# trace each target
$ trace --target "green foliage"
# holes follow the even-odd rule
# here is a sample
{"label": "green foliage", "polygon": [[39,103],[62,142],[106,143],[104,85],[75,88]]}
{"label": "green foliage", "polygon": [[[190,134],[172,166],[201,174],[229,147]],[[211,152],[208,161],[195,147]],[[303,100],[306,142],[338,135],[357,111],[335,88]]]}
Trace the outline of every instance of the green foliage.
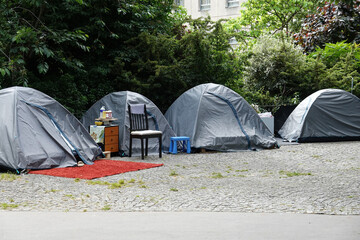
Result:
{"label": "green foliage", "polygon": [[286,38],[278,38],[268,35],[263,35],[258,38],[257,42],[253,47],[251,56],[249,59],[249,64],[245,71],[245,83],[252,89],[266,91],[271,96],[277,96],[276,102],[281,103],[289,103],[291,97],[295,95],[295,93],[299,91],[299,85],[302,81],[305,74],[303,71],[303,67],[306,62],[306,57],[300,49],[294,47],[290,40]]}
{"label": "green foliage", "polygon": [[307,15],[309,11],[313,10],[318,2],[314,0],[247,0],[242,5],[241,16],[238,18],[229,20],[227,24],[227,28],[229,31],[238,33],[237,37],[239,42],[248,38],[249,37],[257,37],[264,33],[269,33],[284,32],[289,36],[291,32],[299,30],[301,23],[301,19]]}
{"label": "green foliage", "polygon": [[347,43],[344,41],[340,42],[334,43],[326,43],[324,48],[317,47],[315,52],[311,53],[310,56],[314,58],[318,58],[320,60],[328,67],[332,67],[333,66],[342,59],[349,55],[349,53],[351,57],[357,67],[360,68],[360,45],[355,43],[351,44],[352,43]]}
{"label": "green foliage", "polygon": [[117,58],[113,68],[114,73],[121,68],[121,73],[115,79],[119,81],[125,81],[128,87],[149,97],[164,111],[168,108],[171,103],[183,92],[196,85],[207,82],[212,82],[221,84],[225,84],[239,77],[239,62],[228,41],[230,35],[225,32],[220,21],[214,23],[208,18],[206,19],[189,20],[188,25],[177,25],[177,30],[174,31],[176,35],[170,34],[151,34],[144,32],[127,42],[130,50],[135,54],[130,59],[131,64],[127,64],[123,59]]}
{"label": "green foliage", "polygon": [[326,67],[326,68],[318,82],[318,89],[327,88],[337,88],[352,92],[356,95],[360,96],[360,51],[360,45],[355,43],[351,44],[343,41],[335,44],[327,43],[324,49],[319,48],[318,47],[314,53],[310,54],[309,58],[317,59],[315,61],[321,61]]}
{"label": "green foliage", "polygon": [[[321,44],[310,43],[314,46],[323,46],[307,58],[285,37],[293,31],[298,31],[301,18],[313,10],[319,2],[314,0],[262,0],[258,1],[250,0],[244,3],[244,9],[239,19],[213,22],[210,18],[190,20],[182,7],[174,8],[173,0],[135,0],[123,1],[101,0],[56,0],[52,1],[38,0],[0,0],[0,88],[18,85],[33,87],[55,98],[78,117],[96,101],[111,92],[125,90],[138,92],[150,98],[164,111],[183,92],[196,85],[208,82],[223,84],[237,91],[250,102],[259,105],[278,105],[282,103],[296,103],[314,91],[324,87],[337,87],[351,91],[349,82],[354,81],[354,93],[358,94],[359,72],[359,58],[358,45],[347,45],[345,41],[334,45],[325,45],[326,41],[332,38],[324,37]],[[351,14],[336,17],[334,21],[327,24],[334,30],[333,22],[339,25],[342,20],[353,32],[358,33],[358,5],[350,10]],[[229,40],[233,37],[246,44],[234,51],[230,45]],[[336,30],[342,41],[348,32],[341,32],[343,36]],[[276,37],[265,35],[259,38],[263,32],[269,32]],[[341,9],[348,9],[345,4],[341,3]],[[336,13],[343,13],[339,9]]]}
{"label": "green foliage", "polygon": [[[94,102],[110,92],[123,89],[130,90],[126,85],[128,79],[135,79],[126,68],[131,65],[130,61],[138,54],[128,50],[126,41],[137,36],[142,32],[162,34],[171,32],[175,23],[182,20],[183,10],[172,13],[173,0],[132,0],[128,1],[94,0],[87,1],[77,0],[56,0],[52,1],[38,0],[29,1],[15,0],[0,0],[0,33],[0,88],[16,85],[30,86],[46,93],[59,101],[79,117]],[[118,81],[114,81],[113,67],[116,58],[120,58],[125,64]]]}
{"label": "green foliage", "polygon": [[[68,8],[80,8],[81,6],[78,2],[72,1],[55,1],[51,4],[44,0],[32,1],[0,0],[0,10],[2,13],[0,21],[0,27],[1,31],[0,38],[0,44],[1,54],[0,61],[1,71],[0,87],[5,87],[15,85],[22,85],[27,86],[31,80],[29,78],[29,73],[40,76],[45,75],[51,71],[67,71],[69,66],[74,65],[78,60],[69,52],[78,49],[88,49],[84,44],[88,36],[79,29],[62,26],[61,22],[57,22],[59,7]],[[54,23],[59,26],[53,27]]]}

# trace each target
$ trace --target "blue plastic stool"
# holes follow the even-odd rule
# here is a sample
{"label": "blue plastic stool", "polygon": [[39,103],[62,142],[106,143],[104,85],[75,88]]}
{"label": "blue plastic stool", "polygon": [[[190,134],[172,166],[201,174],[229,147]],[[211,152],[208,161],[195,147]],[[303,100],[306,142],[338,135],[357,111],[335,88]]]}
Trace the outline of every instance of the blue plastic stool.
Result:
{"label": "blue plastic stool", "polygon": [[182,142],[182,150],[184,153],[185,147],[185,143],[186,145],[186,152],[189,153],[191,152],[190,139],[189,137],[181,136],[179,137],[171,137],[169,152],[173,154],[177,154],[177,142],[178,140],[181,144]]}

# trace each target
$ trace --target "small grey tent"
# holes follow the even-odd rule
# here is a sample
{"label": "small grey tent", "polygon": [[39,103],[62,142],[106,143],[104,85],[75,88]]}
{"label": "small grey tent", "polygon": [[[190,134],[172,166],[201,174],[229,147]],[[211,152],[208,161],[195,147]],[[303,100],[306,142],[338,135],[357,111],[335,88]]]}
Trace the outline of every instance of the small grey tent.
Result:
{"label": "small grey tent", "polygon": [[190,137],[192,147],[223,151],[234,150],[260,149],[263,148],[274,148],[277,144],[276,140],[253,108],[238,94],[225,86],[209,83],[197,86],[185,92],[170,106],[165,115],[170,125],[178,136],[186,136]]}
{"label": "small grey tent", "polygon": [[77,164],[76,155],[88,164],[92,164],[95,157],[103,153],[80,122],[57,101],[43,93],[34,89],[21,87],[12,87],[0,90],[0,131],[1,135],[0,148],[0,166],[7,168],[18,170],[25,169],[41,169],[74,166]]}
{"label": "small grey tent", "polygon": [[[89,128],[89,126],[94,124],[95,119],[99,117],[100,107],[105,106],[106,110],[112,110],[112,116],[118,119],[111,124],[119,125],[119,147],[120,151],[124,151],[127,155],[129,151],[129,139],[130,141],[129,129],[130,125],[128,113],[128,104],[146,104],[149,120],[149,129],[155,130],[159,130],[163,132],[163,150],[168,150],[170,143],[170,137],[176,136],[174,132],[170,127],[167,121],[160,110],[158,108],[152,101],[140,94],[129,91],[122,91],[118,92],[114,92],[107,95],[92,105],[83,116],[81,120],[85,127]],[[158,139],[149,139],[149,154],[158,154]],[[133,148],[132,155],[139,155],[141,147],[140,146],[140,141],[133,140]]]}
{"label": "small grey tent", "polygon": [[300,142],[330,141],[353,140],[360,140],[360,99],[349,92],[337,89],[323,89],[312,94],[303,100],[293,111],[289,116],[282,127],[279,131],[280,136],[284,139],[291,142],[295,141]]}

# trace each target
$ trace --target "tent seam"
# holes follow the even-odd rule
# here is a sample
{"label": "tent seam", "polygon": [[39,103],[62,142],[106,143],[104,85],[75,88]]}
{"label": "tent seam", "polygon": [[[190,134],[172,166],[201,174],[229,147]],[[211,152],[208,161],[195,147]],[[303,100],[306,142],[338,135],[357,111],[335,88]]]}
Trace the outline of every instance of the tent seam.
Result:
{"label": "tent seam", "polygon": [[84,163],[88,164],[89,165],[94,164],[88,161],[81,155],[79,150],[78,149],[66,135],[62,130],[58,124],[57,122],[49,111],[45,108],[39,105],[34,104],[26,101],[24,100],[20,100],[27,104],[31,106],[36,107],[45,112],[47,115],[53,122],[61,133],[65,138],[71,145],[75,150],[75,151]]}
{"label": "tent seam", "polygon": [[196,113],[195,125],[193,129],[192,138],[192,142],[194,141],[195,135],[195,131],[197,127],[198,123],[198,116],[199,111],[203,96],[204,96],[204,94],[207,90],[209,86],[207,85],[203,92],[202,93],[200,97],[200,99],[198,107]]}

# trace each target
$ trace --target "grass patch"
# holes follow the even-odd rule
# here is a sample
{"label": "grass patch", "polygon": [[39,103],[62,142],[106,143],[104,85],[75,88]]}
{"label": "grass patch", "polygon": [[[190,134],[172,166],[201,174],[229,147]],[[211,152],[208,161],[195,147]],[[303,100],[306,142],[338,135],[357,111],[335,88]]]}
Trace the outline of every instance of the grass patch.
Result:
{"label": "grass patch", "polygon": [[171,170],[170,174],[168,175],[171,176],[178,176],[178,175],[175,170]]}
{"label": "grass patch", "polygon": [[105,205],[101,210],[106,211],[108,211],[112,208],[108,205]]}
{"label": "grass patch", "polygon": [[235,177],[246,177],[246,175],[245,175],[239,174],[241,175],[232,175]]}
{"label": "grass patch", "polygon": [[219,179],[220,178],[224,178],[224,176],[220,173],[214,173],[216,172],[212,173],[211,178]]}
{"label": "grass patch", "polygon": [[60,191],[62,190],[52,189],[50,190],[46,190],[45,193],[55,193]]}
{"label": "grass patch", "polygon": [[115,183],[111,183],[109,186],[109,189],[115,189],[123,187],[126,185],[125,181],[123,179],[119,180],[119,181]]}
{"label": "grass patch", "polygon": [[304,173],[294,172],[284,171],[282,170],[278,172],[280,173],[278,174],[285,175],[288,177],[301,176],[309,176],[313,174],[309,173]]}
{"label": "grass patch", "polygon": [[134,179],[132,179],[127,182],[129,183],[135,183],[137,181]]}
{"label": "grass patch", "polygon": [[15,208],[19,207],[19,205],[17,204],[0,203],[0,208],[4,210],[14,209]]}
{"label": "grass patch", "polygon": [[64,195],[64,196],[71,199],[75,199],[75,197],[71,194],[68,194]]}
{"label": "grass patch", "polygon": [[1,173],[0,176],[0,181],[14,181],[19,178],[21,177],[19,176],[14,173],[7,172],[9,173]]}
{"label": "grass patch", "polygon": [[86,182],[88,185],[110,185],[110,183],[108,182],[96,180],[97,181],[90,180]]}
{"label": "grass patch", "polygon": [[175,188],[170,188],[170,191],[178,192],[179,190]]}
{"label": "grass patch", "polygon": [[[99,185],[108,186],[109,189],[116,189],[124,187],[129,187],[136,183],[136,180],[134,179],[128,180],[130,181],[126,181],[123,179],[121,179],[117,182],[113,183],[102,181],[94,181],[90,180],[86,182],[87,184],[92,185]],[[140,180],[137,183],[140,185],[144,185],[144,182]]]}

